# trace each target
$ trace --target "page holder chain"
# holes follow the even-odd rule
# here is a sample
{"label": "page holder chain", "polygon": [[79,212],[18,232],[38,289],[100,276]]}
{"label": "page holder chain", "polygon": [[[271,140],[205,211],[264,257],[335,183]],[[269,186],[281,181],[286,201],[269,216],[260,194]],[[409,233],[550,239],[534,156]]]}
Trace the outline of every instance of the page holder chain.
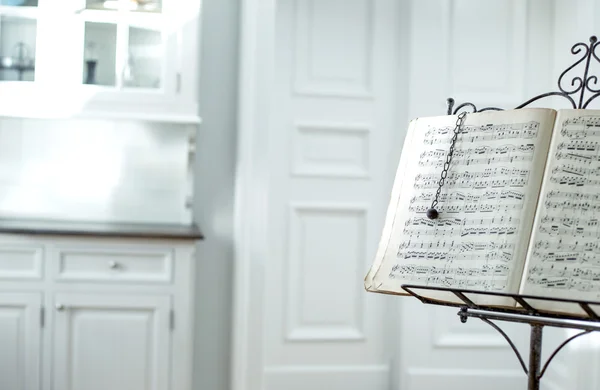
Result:
{"label": "page holder chain", "polygon": [[[594,302],[512,294],[489,291],[479,291],[457,288],[451,288],[403,284],[402,289],[425,304],[458,307],[458,315],[462,323],[466,323],[469,318],[477,318],[491,326],[504,337],[514,352],[528,379],[527,390],[539,390],[541,380],[555,356],[570,342],[580,337],[600,330],[600,302]],[[590,71],[591,65],[600,66],[600,58],[596,52],[600,43],[595,36],[590,36],[589,43],[579,42],[573,45],[570,51],[573,55],[578,56],[577,60],[560,74],[557,84],[559,89],[538,95],[522,103],[513,109],[520,109],[545,98],[561,98],[566,100],[572,109],[586,109],[600,94],[600,78]],[[528,324],[530,327],[529,356],[527,365],[513,341],[494,321],[502,321]],[[546,362],[542,366],[543,327],[567,328],[581,331],[567,339],[550,354]],[[581,316],[552,313],[536,309],[534,301],[547,300],[577,306],[581,312]],[[447,101],[447,115],[458,115],[495,110],[502,112],[503,108],[489,107],[479,109],[471,102],[462,103],[455,107],[455,100],[450,97]],[[514,308],[475,304],[468,296],[481,295],[513,299],[519,306]],[[443,292],[456,298],[455,302],[444,302],[428,298],[418,293],[419,290]],[[438,216],[434,206],[438,204],[436,201],[428,212],[428,217],[434,219]],[[583,75],[575,74],[576,69],[583,69]],[[441,191],[444,175],[437,191]],[[448,157],[453,155],[449,149]],[[598,312],[593,309],[599,307]]]}

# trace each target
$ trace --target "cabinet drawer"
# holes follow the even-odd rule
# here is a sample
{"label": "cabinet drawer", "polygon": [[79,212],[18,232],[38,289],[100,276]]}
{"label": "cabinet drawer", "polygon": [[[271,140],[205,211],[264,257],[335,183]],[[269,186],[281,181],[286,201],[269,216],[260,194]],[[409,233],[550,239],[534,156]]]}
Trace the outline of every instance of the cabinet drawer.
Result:
{"label": "cabinet drawer", "polygon": [[42,248],[31,246],[8,246],[2,245],[0,248],[0,280],[37,280],[42,279]]}
{"label": "cabinet drawer", "polygon": [[171,251],[117,250],[113,251],[103,249],[99,250],[81,249],[63,249],[58,251],[58,257],[56,273],[56,279],[60,281],[79,281],[146,282],[166,283],[172,281],[173,256]]}

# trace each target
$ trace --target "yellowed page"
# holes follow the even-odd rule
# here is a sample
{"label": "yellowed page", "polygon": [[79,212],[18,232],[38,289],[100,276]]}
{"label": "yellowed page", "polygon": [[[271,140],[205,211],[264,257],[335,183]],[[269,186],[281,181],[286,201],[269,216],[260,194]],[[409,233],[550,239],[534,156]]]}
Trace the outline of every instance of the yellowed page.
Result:
{"label": "yellowed page", "polygon": [[[558,113],[534,225],[526,269],[523,276],[522,293],[526,295],[600,301],[600,190],[600,110],[562,110]],[[536,300],[534,307],[547,310],[577,314],[585,313],[576,305]]]}
{"label": "yellowed page", "polygon": [[[403,294],[402,284],[463,288],[482,291],[517,292],[519,285],[556,111],[544,109],[522,109],[500,112],[494,111],[467,115],[464,129],[458,137],[449,173],[439,199],[439,219],[429,220],[425,214],[435,194],[458,116],[446,116],[418,119],[411,124],[399,166],[381,239],[372,268],[365,279],[367,290],[383,293]],[[477,300],[481,304],[507,305],[513,302],[503,299]],[[453,295],[445,294],[423,294],[435,299],[457,301]]]}
{"label": "yellowed page", "polygon": [[[410,151],[413,146],[412,143],[417,120],[416,119],[409,122],[408,130],[403,145],[400,160],[397,167],[394,183],[387,210],[383,231],[380,237],[390,237],[390,235],[394,220],[394,215],[396,212],[396,204],[402,190],[403,186],[407,182],[402,179],[408,163],[412,157]],[[365,277],[364,284],[366,290],[372,291],[373,287],[373,277],[375,272],[379,267],[387,247],[387,242],[382,241],[378,247],[374,263]]]}

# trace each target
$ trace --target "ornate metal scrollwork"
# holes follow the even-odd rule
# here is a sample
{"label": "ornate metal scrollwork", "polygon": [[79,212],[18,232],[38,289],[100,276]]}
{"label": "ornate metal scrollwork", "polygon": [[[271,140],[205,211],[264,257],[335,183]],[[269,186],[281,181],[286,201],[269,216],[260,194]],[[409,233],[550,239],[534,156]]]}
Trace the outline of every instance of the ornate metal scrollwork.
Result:
{"label": "ornate metal scrollwork", "polygon": [[[561,97],[568,100],[573,109],[585,109],[594,100],[600,95],[600,79],[594,74],[590,74],[590,65],[593,63],[600,64],[600,59],[596,51],[600,44],[596,36],[591,36],[588,44],[581,42],[574,44],[571,49],[572,55],[580,55],[580,58],[560,74],[558,81],[558,90],[538,95],[515,107],[515,109],[523,108],[532,103],[541,99],[553,96]],[[488,107],[478,110],[474,104],[469,102],[461,104],[454,108],[455,101],[451,97],[447,101],[447,115],[456,114],[465,108],[471,112],[480,112],[493,110],[502,111],[502,108],[494,107]],[[583,68],[583,76],[577,75],[570,75],[575,68]]]}

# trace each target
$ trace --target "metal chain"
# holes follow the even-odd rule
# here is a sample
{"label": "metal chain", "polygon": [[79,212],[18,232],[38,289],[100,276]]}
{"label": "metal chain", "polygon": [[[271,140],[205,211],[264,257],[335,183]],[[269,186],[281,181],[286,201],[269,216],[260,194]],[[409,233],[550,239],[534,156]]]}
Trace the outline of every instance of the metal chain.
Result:
{"label": "metal chain", "polygon": [[428,218],[432,219],[436,219],[439,214],[435,207],[436,207],[438,203],[438,199],[446,179],[451,162],[452,157],[454,152],[455,144],[458,136],[464,123],[466,116],[466,112],[461,112],[463,113],[459,114],[456,122],[453,138],[451,140],[451,144],[443,168],[436,193],[431,205],[431,207],[427,212]]}

